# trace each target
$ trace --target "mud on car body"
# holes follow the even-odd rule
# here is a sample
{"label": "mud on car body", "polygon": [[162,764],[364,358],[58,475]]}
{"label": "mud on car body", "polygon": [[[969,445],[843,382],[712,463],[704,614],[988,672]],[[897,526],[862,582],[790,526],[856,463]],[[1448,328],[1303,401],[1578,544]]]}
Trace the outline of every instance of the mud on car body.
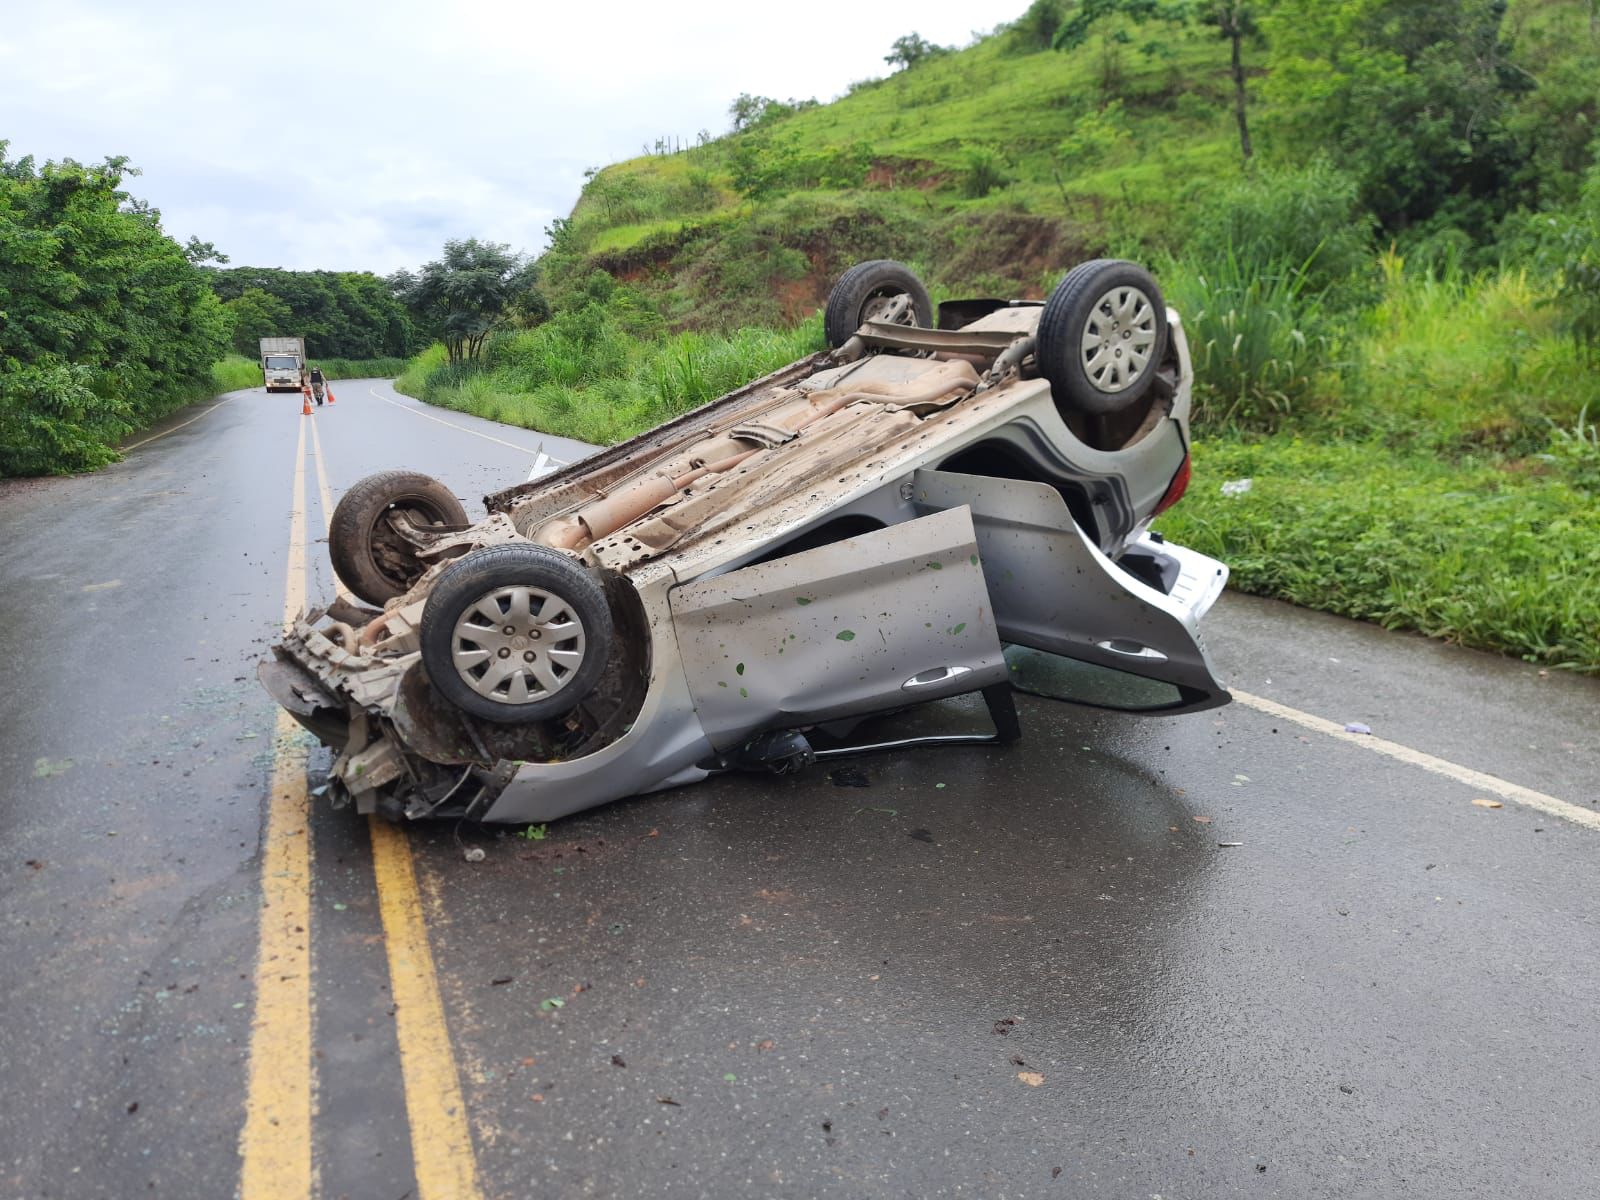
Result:
{"label": "mud on car body", "polygon": [[[492,822],[540,821],[735,768],[794,770],[820,758],[918,742],[1009,741],[1019,735],[1011,688],[1118,709],[1174,713],[1227,703],[1198,635],[1198,622],[1224,586],[1226,567],[1147,531],[1151,519],[1181,496],[1189,474],[1190,359],[1181,323],[1148,273],[1131,263],[1100,259],[1072,269],[1045,302],[947,301],[935,317],[924,286],[898,262],[863,262],[839,279],[824,314],[829,347],[677,419],[544,478],[486,496],[487,517],[474,523],[446,487],[413,471],[390,471],[355,484],[336,507],[329,550],[348,596],[303,615],[259,671],[271,694],[334,751],[333,795],[396,818],[454,814]],[[983,695],[995,732],[863,745],[850,740],[864,718],[970,692]]]}

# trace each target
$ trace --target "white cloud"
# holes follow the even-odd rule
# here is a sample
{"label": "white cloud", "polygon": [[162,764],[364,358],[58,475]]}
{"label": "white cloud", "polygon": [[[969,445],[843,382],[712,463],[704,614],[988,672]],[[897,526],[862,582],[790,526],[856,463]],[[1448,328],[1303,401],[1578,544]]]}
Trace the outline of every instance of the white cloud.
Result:
{"label": "white cloud", "polygon": [[144,172],[130,189],[161,209],[168,232],[213,241],[238,264],[387,271],[435,257],[446,237],[483,236],[534,251],[550,219],[571,210],[584,169],[634,155],[658,137],[724,131],[728,103],[740,92],[829,99],[854,80],[887,73],[881,58],[895,37],[914,29],[936,42],[965,43],[974,27],[1015,17],[1027,0],[1009,0],[980,15],[969,2],[929,0],[911,10],[818,0],[798,9],[719,0],[685,6],[625,0],[601,6],[510,0],[395,0],[389,4],[291,0],[250,8],[198,0],[57,0],[10,13],[0,35],[0,112],[7,113],[11,155],[92,160],[124,153]]}

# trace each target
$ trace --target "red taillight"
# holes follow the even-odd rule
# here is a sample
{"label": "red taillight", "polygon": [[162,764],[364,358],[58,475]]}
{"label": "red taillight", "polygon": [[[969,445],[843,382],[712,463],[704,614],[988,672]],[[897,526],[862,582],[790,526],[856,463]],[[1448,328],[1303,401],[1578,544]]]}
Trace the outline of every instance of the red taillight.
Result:
{"label": "red taillight", "polygon": [[1153,516],[1158,515],[1175,505],[1183,496],[1191,480],[1191,456],[1186,452],[1179,468],[1154,510]]}

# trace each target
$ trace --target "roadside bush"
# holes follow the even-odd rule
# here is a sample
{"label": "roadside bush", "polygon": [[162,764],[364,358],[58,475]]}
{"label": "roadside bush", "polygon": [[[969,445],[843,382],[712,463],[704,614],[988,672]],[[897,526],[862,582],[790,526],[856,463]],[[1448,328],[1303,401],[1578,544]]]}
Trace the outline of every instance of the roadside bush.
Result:
{"label": "roadside bush", "polygon": [[406,369],[408,360],[397,358],[383,358],[358,360],[336,359],[318,359],[313,357],[312,362],[321,368],[326,376],[333,380],[380,378],[384,379],[397,377]]}
{"label": "roadside bush", "polygon": [[[1156,523],[1167,537],[1230,563],[1230,586],[1307,606],[1521,657],[1550,666],[1600,674],[1600,505],[1560,479],[1516,474],[1484,462],[1453,463],[1428,454],[1394,454],[1375,444],[1314,444],[1282,438],[1248,442],[1196,440],[1193,483],[1185,499]],[[1253,486],[1243,495],[1223,496],[1223,481],[1250,478]]]}
{"label": "roadside bush", "polygon": [[1562,314],[1546,302],[1546,284],[1522,267],[1476,273],[1419,271],[1397,254],[1385,253],[1379,259],[1381,284],[1376,303],[1348,322],[1349,351],[1338,406],[1327,406],[1317,414],[1316,427],[1341,437],[1381,437],[1387,444],[1453,455],[1484,452],[1525,456],[1545,451],[1551,425],[1571,426],[1594,390],[1574,343],[1560,336]]}
{"label": "roadside bush", "polygon": [[1333,339],[1317,298],[1308,293],[1304,277],[1290,263],[1251,265],[1232,254],[1205,268],[1173,261],[1161,272],[1165,294],[1182,316],[1194,366],[1194,421],[1210,431],[1226,428],[1270,431],[1312,397],[1320,374],[1332,361]]}
{"label": "roadside bush", "polygon": [[962,153],[961,187],[963,195],[969,198],[981,198],[1011,182],[1012,178],[1001,153],[993,146],[975,144],[964,146]]}
{"label": "roadside bush", "polygon": [[1541,254],[1543,261],[1555,271],[1559,287],[1553,300],[1561,314],[1562,322],[1590,365],[1600,365],[1600,165],[1587,172],[1579,201],[1570,211],[1551,216],[1547,222]]}
{"label": "roadside bush", "polygon": [[1182,253],[1185,259],[1212,268],[1232,259],[1243,273],[1295,273],[1298,293],[1336,292],[1332,302],[1361,298],[1352,295],[1363,276],[1370,275],[1373,249],[1370,218],[1361,211],[1355,180],[1320,161],[1304,168],[1261,172],[1207,192],[1194,208],[1187,227]]}
{"label": "roadside bush", "polygon": [[218,394],[262,385],[263,379],[262,369],[255,360],[241,355],[230,355],[212,366],[212,384]]}
{"label": "roadside bush", "polygon": [[224,355],[229,329],[227,317],[190,255],[202,257],[206,249],[193,242],[187,250],[162,232],[159,213],[121,190],[125,159],[87,166],[68,160],[36,166],[31,158],[9,161],[0,141],[0,319],[4,319],[5,341],[0,358],[0,476],[57,473],[91,469],[116,459],[116,443],[130,432],[211,391],[213,363]]}
{"label": "roadside bush", "polygon": [[559,313],[546,326],[502,339],[485,359],[493,366],[448,366],[438,351],[424,352],[396,382],[396,389],[432,403],[501,421],[598,444],[611,444],[690,410],[822,347],[820,316],[793,330],[742,329],[723,336],[688,333],[642,340],[625,333],[598,303],[589,312]]}
{"label": "roadside bush", "polygon": [[1592,496],[1600,497],[1600,427],[1588,419],[1588,405],[1586,404],[1571,429],[1554,426],[1548,456],[1571,486]]}

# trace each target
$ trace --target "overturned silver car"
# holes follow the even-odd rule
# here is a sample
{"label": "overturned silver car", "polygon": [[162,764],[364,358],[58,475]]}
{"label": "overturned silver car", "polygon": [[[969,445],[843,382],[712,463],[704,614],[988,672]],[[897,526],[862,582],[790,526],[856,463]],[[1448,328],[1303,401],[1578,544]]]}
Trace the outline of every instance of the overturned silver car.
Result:
{"label": "overturned silver car", "polygon": [[[399,470],[363,479],[340,499],[329,536],[335,572],[353,595],[303,615],[259,672],[274,697],[337,753],[330,780],[336,798],[397,818],[452,815],[491,822],[543,822],[609,801],[736,769],[797,770],[818,759],[921,742],[1007,742],[1020,735],[1011,689],[1125,710],[1176,714],[1227,703],[1196,629],[1227,579],[1224,565],[1149,533],[1150,520],[1181,497],[1189,478],[1190,359],[1181,324],[1142,267],[1099,259],[1069,271],[1046,302],[948,301],[934,314],[925,288],[904,265],[882,260],[858,264],[839,279],[824,313],[828,348],[662,426],[548,476],[486,497],[487,517],[473,523],[448,489],[426,476]],[[982,693],[995,731],[875,743],[851,741],[864,718],[966,693]]]}

